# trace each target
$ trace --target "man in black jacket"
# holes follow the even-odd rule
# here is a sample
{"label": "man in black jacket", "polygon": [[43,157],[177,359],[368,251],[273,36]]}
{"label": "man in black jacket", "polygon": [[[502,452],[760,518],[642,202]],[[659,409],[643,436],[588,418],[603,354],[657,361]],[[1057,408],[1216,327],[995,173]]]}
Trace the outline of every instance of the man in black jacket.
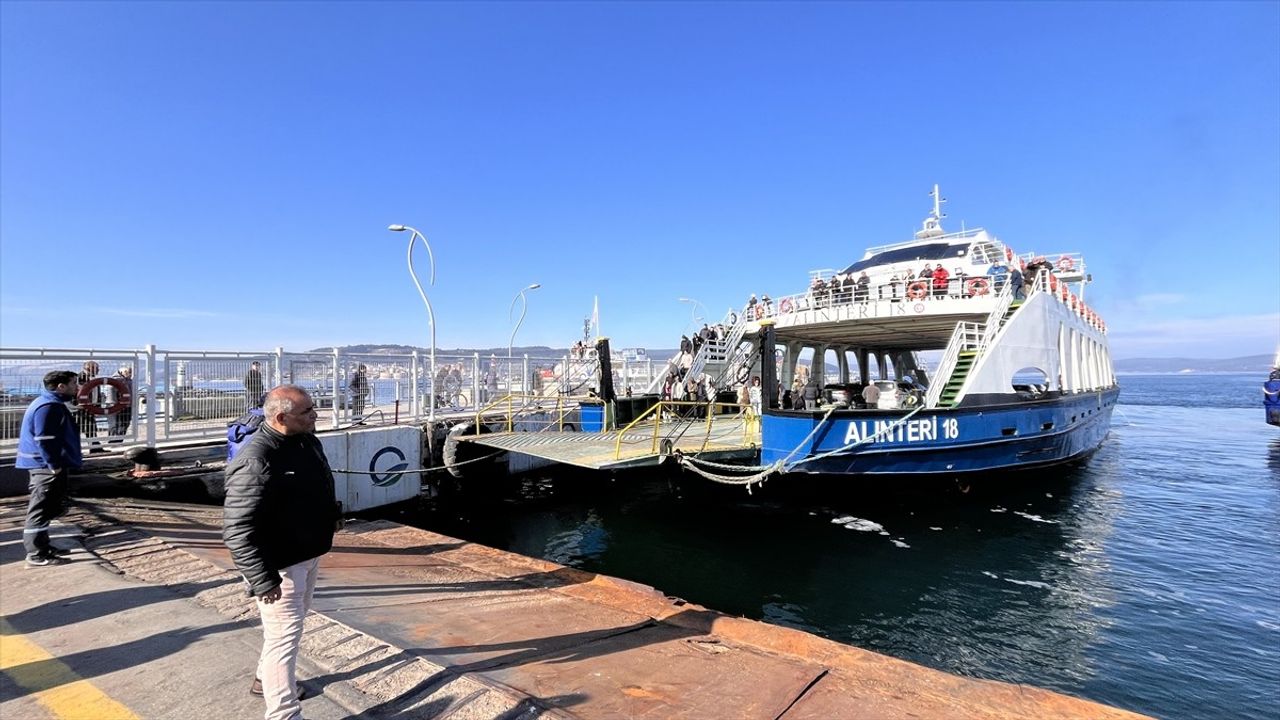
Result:
{"label": "man in black jacket", "polygon": [[286,384],[269,392],[263,407],[265,419],[258,432],[226,468],[223,539],[258,606],[264,629],[264,643],[257,674],[250,691],[266,697],[266,720],[282,720],[300,717],[300,691],[296,683],[296,665],[304,620],[312,601],[320,556],[331,550],[334,532],[341,518],[335,499],[332,471],[315,434],[316,409],[305,389]]}

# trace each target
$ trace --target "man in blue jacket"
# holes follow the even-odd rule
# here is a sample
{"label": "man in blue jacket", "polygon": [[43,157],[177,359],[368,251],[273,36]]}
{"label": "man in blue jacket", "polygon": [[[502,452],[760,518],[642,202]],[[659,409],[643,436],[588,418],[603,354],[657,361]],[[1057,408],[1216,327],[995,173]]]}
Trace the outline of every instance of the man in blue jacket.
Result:
{"label": "man in blue jacket", "polygon": [[320,557],[330,550],[340,514],[336,501],[333,476],[319,440],[315,437],[316,411],[312,398],[300,387],[285,384],[270,391],[263,406],[264,422],[226,468],[223,539],[258,606],[265,635],[256,678],[249,691],[266,697],[266,720],[293,720],[300,717],[301,690],[296,681],[296,667],[304,621],[314,593]]}
{"label": "man in blue jacket", "polygon": [[23,536],[27,567],[49,566],[60,563],[59,551],[50,544],[48,529],[51,521],[63,513],[68,492],[68,472],[83,465],[78,423],[66,404],[75,398],[79,389],[78,374],[72,371],[53,371],[43,377],[44,390],[26,409],[21,423],[15,467],[28,470],[30,495]]}

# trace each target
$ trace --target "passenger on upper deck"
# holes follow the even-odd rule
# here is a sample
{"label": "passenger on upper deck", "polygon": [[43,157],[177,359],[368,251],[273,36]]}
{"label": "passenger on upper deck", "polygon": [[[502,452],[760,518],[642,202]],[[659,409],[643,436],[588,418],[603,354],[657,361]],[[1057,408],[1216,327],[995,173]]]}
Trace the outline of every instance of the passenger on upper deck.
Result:
{"label": "passenger on upper deck", "polygon": [[[899,275],[895,273],[888,283],[889,292],[888,296],[890,300],[895,302],[899,300],[899,286],[901,282]],[[885,287],[883,284],[880,288],[880,299],[885,299]]]}
{"label": "passenger on upper deck", "polygon": [[826,284],[820,276],[815,276],[811,284],[810,292],[811,296],[811,306],[817,308],[825,307]]}
{"label": "passenger on upper deck", "polygon": [[1008,277],[1008,268],[1002,263],[998,262],[991,265],[986,274],[991,278],[992,286],[992,292],[998,294],[1001,292]]}
{"label": "passenger on upper deck", "polygon": [[864,302],[868,299],[870,279],[865,270],[863,270],[857,280],[854,290],[854,300],[857,302]]}
{"label": "passenger on upper deck", "polygon": [[941,298],[946,296],[949,274],[940,263],[932,273],[932,296],[935,298]]}
{"label": "passenger on upper deck", "polygon": [[1013,266],[1010,270],[1009,279],[1012,289],[1013,300],[1025,299],[1024,290],[1024,279],[1022,274],[1017,266]]}

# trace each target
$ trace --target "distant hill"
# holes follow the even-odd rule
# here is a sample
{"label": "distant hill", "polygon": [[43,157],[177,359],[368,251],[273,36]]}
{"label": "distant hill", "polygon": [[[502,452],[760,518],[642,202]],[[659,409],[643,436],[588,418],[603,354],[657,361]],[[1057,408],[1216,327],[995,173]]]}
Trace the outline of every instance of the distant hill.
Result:
{"label": "distant hill", "polygon": [[1226,372],[1244,372],[1265,373],[1271,369],[1274,356],[1263,354],[1226,359],[1164,358],[1139,358],[1119,359],[1114,361],[1114,366],[1117,373],[1169,373],[1192,372],[1203,373]]}

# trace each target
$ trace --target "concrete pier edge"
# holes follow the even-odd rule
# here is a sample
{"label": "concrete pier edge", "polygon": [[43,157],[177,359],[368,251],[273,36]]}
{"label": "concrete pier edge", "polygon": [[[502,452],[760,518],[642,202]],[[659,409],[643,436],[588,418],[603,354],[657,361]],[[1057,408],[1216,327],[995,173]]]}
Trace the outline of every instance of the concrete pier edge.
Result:
{"label": "concrete pier edge", "polygon": [[[911,708],[948,708],[957,717],[989,717],[1132,718],[1134,713],[1031,686],[957,676],[826,639],[802,631],[726,615],[666,595],[646,585],[599,575],[381,520],[352,522],[344,531],[360,542],[404,550],[452,540],[463,548],[466,566],[501,577],[515,570],[531,575],[552,573],[559,581],[536,589],[649,617],[649,623],[692,631],[685,641],[716,653],[721,643],[821,665],[821,673],[787,702],[780,716],[792,717],[792,708],[810,700],[810,690],[825,679],[863,699],[869,708],[883,710],[887,716],[911,715]],[[581,717],[486,676],[483,669],[459,673],[312,610],[306,621],[300,662],[304,683],[357,716],[447,717],[451,720],[542,717],[569,720]],[[134,524],[178,518],[208,523],[218,508],[186,506],[161,509],[90,501],[75,503],[61,521],[80,528],[82,545],[106,568],[135,580],[165,587],[234,621],[256,622],[257,611],[239,576]]]}

